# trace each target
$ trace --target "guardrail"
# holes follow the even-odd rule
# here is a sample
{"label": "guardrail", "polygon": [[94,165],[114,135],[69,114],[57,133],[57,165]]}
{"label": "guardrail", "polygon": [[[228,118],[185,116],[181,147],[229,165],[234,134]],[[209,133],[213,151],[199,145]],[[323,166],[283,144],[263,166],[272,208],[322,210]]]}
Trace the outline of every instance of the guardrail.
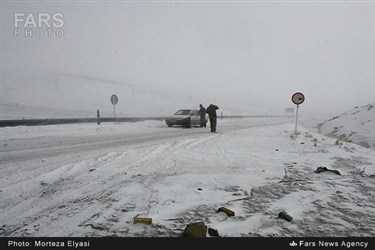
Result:
{"label": "guardrail", "polygon": [[[98,118],[55,118],[53,119],[30,119],[8,120],[0,120],[0,127],[27,126],[53,125],[60,124],[83,123],[98,123]],[[110,118],[102,117],[104,118],[99,118],[99,122],[133,122],[147,120],[162,120],[167,118],[159,117],[128,117]]]}
{"label": "guardrail", "polygon": [[[7,120],[0,120],[0,127],[28,126],[52,125],[60,124],[83,123],[88,123],[109,122],[134,122],[148,120],[164,120],[169,117],[120,117],[116,118],[102,117],[100,118],[65,118],[43,119],[29,119]],[[286,117],[284,116],[218,116],[218,119],[225,118],[246,118],[253,117],[251,118],[262,117]]]}

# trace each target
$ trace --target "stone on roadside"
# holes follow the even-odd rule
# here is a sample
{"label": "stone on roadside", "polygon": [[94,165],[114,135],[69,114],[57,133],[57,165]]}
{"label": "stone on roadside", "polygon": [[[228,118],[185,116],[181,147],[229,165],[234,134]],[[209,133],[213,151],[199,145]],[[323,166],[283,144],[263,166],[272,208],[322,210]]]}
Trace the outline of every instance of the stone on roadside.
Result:
{"label": "stone on roadside", "polygon": [[191,223],[187,225],[182,234],[182,237],[206,237],[207,233],[207,226],[202,222],[194,222],[196,223]]}
{"label": "stone on roadside", "polygon": [[208,234],[213,237],[219,237],[219,234],[217,230],[212,228],[208,228]]}
{"label": "stone on roadside", "polygon": [[278,217],[286,220],[289,222],[292,221],[293,218],[286,212],[285,211],[281,211],[278,215]]}
{"label": "stone on roadside", "polygon": [[231,210],[224,207],[220,207],[217,211],[218,212],[224,212],[230,217],[235,215],[234,211]]}

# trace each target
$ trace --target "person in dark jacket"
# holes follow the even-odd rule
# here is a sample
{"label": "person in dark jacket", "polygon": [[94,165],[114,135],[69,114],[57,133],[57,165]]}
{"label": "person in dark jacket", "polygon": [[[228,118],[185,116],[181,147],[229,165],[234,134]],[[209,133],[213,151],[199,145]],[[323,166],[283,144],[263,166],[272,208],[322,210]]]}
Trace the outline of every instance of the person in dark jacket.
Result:
{"label": "person in dark jacket", "polygon": [[217,118],[216,110],[220,109],[219,108],[218,106],[211,104],[207,107],[206,112],[209,116],[211,132],[216,132]]}
{"label": "person in dark jacket", "polygon": [[200,121],[200,126],[202,127],[206,127],[206,110],[201,103],[199,106],[200,107],[199,111]]}

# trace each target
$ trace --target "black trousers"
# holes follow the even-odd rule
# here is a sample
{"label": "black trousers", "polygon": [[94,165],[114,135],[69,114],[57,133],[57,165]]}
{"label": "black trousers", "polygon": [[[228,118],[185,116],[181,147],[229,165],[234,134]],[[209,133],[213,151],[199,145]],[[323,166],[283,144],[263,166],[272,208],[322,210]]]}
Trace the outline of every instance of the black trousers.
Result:
{"label": "black trousers", "polygon": [[202,127],[206,127],[206,123],[205,116],[201,116],[200,119],[200,126]]}
{"label": "black trousers", "polygon": [[209,120],[210,118],[210,124],[211,132],[216,132],[217,118],[218,117],[211,117],[210,115]]}

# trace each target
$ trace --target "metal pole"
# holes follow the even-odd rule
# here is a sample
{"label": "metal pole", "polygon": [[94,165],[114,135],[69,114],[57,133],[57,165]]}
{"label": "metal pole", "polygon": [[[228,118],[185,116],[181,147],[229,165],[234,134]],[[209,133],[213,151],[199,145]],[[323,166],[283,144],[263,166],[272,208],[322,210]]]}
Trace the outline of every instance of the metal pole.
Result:
{"label": "metal pole", "polygon": [[114,123],[115,121],[115,105],[113,105],[114,111]]}
{"label": "metal pole", "polygon": [[97,111],[97,124],[100,124],[100,119],[99,108]]}
{"label": "metal pole", "polygon": [[295,130],[295,134],[297,134],[297,125],[298,115],[298,111],[299,105],[297,105],[296,116]]}

